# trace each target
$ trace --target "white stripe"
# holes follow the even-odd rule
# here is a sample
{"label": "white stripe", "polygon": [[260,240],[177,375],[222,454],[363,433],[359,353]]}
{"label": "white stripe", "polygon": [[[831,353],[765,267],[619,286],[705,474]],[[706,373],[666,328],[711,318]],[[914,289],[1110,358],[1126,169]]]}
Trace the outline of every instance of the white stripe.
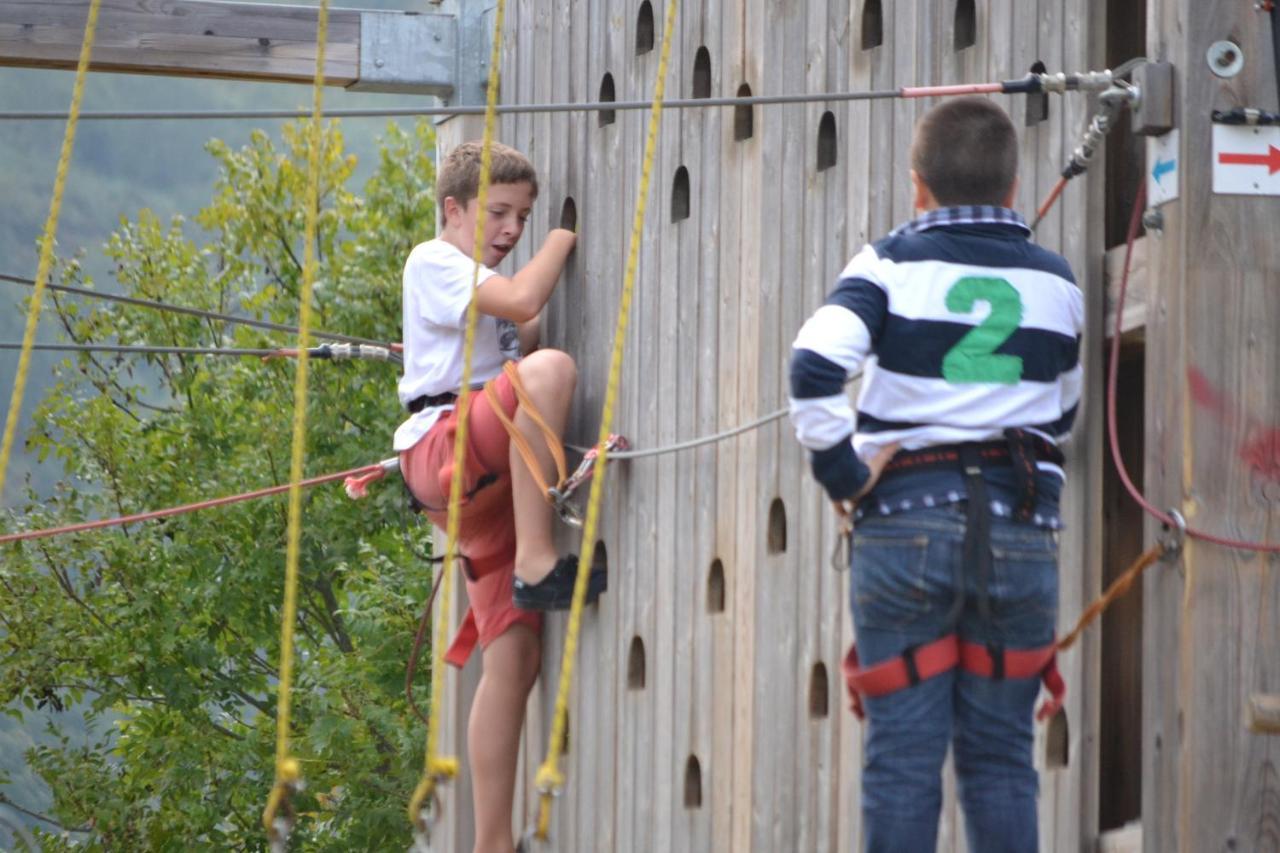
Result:
{"label": "white stripe", "polygon": [[888,283],[891,279],[894,266],[892,262],[879,257],[871,245],[867,243],[859,253],[852,258],[838,277],[838,282],[850,278],[859,278],[867,280],[887,290]]}
{"label": "white stripe", "polygon": [[790,399],[790,415],[798,441],[809,450],[822,450],[830,448],[854,431],[854,413],[849,398],[842,393],[828,397],[800,399]]}
{"label": "white stripe", "polygon": [[869,365],[865,374],[858,409],[883,420],[952,425],[963,429],[1008,427],[1051,422],[1060,418],[1070,405],[1064,405],[1062,386],[1057,382],[1047,383],[1024,381],[1012,386],[983,383],[956,385],[943,379],[909,376]]}
{"label": "white stripe", "polygon": [[1083,331],[1083,296],[1078,287],[1057,275],[1033,269],[976,266],[933,260],[896,263],[880,259],[877,272],[883,275],[889,297],[889,311],[896,316],[908,319],[931,320],[979,325],[990,315],[990,304],[980,300],[968,314],[953,313],[946,308],[946,294],[961,278],[982,277],[1004,279],[1018,291],[1024,311],[1019,328],[1036,328],[1074,337]]}
{"label": "white stripe", "polygon": [[1083,381],[1083,366],[1078,363],[1075,367],[1060,376],[1059,381],[1061,388],[1062,403],[1063,413],[1079,403],[1081,397]]}
{"label": "white stripe", "polygon": [[871,347],[870,332],[860,317],[846,308],[835,305],[824,305],[815,312],[801,328],[793,344],[793,349],[807,349],[830,360],[844,369],[847,377],[859,369]]}

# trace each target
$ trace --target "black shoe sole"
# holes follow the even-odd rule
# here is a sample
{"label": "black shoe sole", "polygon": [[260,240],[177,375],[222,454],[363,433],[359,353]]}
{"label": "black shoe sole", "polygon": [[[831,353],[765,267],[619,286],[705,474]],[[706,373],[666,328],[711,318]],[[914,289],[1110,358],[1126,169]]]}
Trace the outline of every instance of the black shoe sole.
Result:
{"label": "black shoe sole", "polygon": [[[516,607],[523,610],[538,611],[558,611],[570,609],[576,576],[576,558],[562,557],[550,574],[537,584],[526,584],[517,578],[513,586],[513,600]],[[595,569],[590,573],[585,604],[592,604],[607,588],[607,573],[602,569]]]}

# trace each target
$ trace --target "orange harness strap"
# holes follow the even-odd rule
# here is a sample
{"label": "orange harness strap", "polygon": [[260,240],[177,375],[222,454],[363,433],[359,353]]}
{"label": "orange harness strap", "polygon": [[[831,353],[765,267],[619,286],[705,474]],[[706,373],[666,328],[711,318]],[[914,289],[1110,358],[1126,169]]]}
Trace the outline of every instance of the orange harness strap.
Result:
{"label": "orange harness strap", "polygon": [[556,503],[553,491],[562,487],[568,475],[565,456],[561,440],[546,422],[532,400],[519,377],[515,362],[507,361],[502,368],[516,395],[520,408],[539,428],[543,434],[557,470],[558,478],[554,487],[547,483],[540,464],[527,439],[504,410],[492,381],[485,384],[484,390],[493,411],[505,428],[529,471],[548,503]]}
{"label": "orange harness strap", "polygon": [[928,644],[908,649],[901,655],[866,668],[861,667],[855,645],[851,645],[842,666],[854,713],[860,719],[864,719],[863,697],[886,695],[912,686],[958,667],[977,676],[987,678],[1025,678],[1040,677],[1050,696],[1036,714],[1037,720],[1044,720],[1058,711],[1065,697],[1066,686],[1056,665],[1056,643],[1033,649],[993,649],[985,645],[966,641],[951,633]]}

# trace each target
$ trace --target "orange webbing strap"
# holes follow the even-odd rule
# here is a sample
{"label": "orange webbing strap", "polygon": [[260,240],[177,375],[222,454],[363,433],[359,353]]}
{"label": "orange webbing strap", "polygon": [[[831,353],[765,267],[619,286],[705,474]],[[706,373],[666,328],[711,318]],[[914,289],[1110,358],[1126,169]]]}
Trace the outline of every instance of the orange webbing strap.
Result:
{"label": "orange webbing strap", "polygon": [[1165,549],[1163,543],[1157,543],[1139,556],[1122,575],[1111,584],[1103,595],[1094,600],[1082,613],[1072,631],[1057,642],[1057,649],[1064,651],[1073,645],[1087,626],[1095,620],[1115,600],[1128,592],[1138,577],[1164,554]]}
{"label": "orange webbing strap", "polygon": [[484,391],[494,413],[503,425],[545,498],[551,504],[556,500],[553,491],[562,488],[568,474],[565,456],[561,439],[547,423],[533,402],[519,377],[515,362],[507,361],[502,368],[516,395],[520,409],[540,428],[557,468],[558,479],[554,487],[547,483],[536,455],[524,435],[505,412],[497,393],[493,380],[485,384]]}

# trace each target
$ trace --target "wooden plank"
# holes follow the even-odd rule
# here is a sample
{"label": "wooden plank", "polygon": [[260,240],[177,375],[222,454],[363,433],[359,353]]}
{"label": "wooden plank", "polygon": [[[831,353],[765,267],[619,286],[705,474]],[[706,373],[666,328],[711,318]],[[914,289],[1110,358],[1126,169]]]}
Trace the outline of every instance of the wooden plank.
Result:
{"label": "wooden plank", "polygon": [[[735,793],[743,759],[735,748],[736,728],[735,631],[739,614],[735,604],[739,571],[738,494],[740,438],[716,445],[716,509],[713,558],[721,560],[724,582],[722,611],[710,616],[713,627],[711,655],[715,667],[711,679],[713,694],[709,717],[715,721],[711,734],[709,791],[711,812],[710,849],[727,849],[733,833]],[[718,337],[716,358],[717,428],[726,429],[743,421],[739,397],[742,348],[739,321],[744,300],[742,227],[743,209],[743,169],[751,149],[758,146],[756,139],[735,140],[732,121],[726,113],[719,138],[721,148],[718,229]],[[760,81],[749,78],[744,59],[744,4],[750,0],[723,0],[720,43],[723,60],[722,91],[735,93],[744,81],[757,90]]]}
{"label": "wooden plank", "polygon": [[[730,850],[752,850],[756,770],[755,734],[756,718],[756,603],[758,570],[761,565],[761,485],[756,476],[758,451],[765,441],[757,430],[739,438],[736,526],[737,530],[736,558],[732,570],[734,634],[734,670],[733,825]],[[760,109],[756,114],[756,137],[745,144],[741,180],[740,269],[738,331],[740,340],[755,341],[760,339],[767,310],[761,289],[763,262],[761,247],[765,233],[775,233],[775,222],[765,226],[766,198],[764,187],[768,132],[778,114]],[[745,79],[752,83],[753,91],[764,93],[771,89],[765,69],[773,68],[764,57],[766,19],[759,4],[743,0],[743,62]],[[758,354],[749,347],[738,348],[738,415],[754,415],[762,411]]]}
{"label": "wooden plank", "polygon": [[[1085,295],[1086,328],[1081,353],[1086,378],[1085,395],[1065,468],[1069,484],[1063,495],[1062,514],[1066,527],[1060,546],[1059,632],[1069,630],[1082,610],[1102,590],[1102,506],[1097,497],[1103,493],[1102,467],[1105,450],[1103,421],[1102,346],[1105,335],[1096,320],[1104,314],[1105,285],[1094,284],[1103,281],[1104,172],[1099,168],[1068,185],[1057,205],[1059,219],[1041,223],[1052,230],[1035,236],[1040,243],[1058,237],[1057,250],[1070,262]],[[1066,703],[1070,726],[1070,761],[1065,769],[1042,771],[1041,817],[1044,834],[1064,849],[1078,849],[1092,842],[1098,830],[1098,790],[1101,651],[1101,633],[1095,630],[1082,638],[1073,654],[1066,655],[1060,666],[1069,684],[1078,685]],[[1059,3],[1051,11],[1047,34],[1042,12],[1041,38],[1050,37],[1049,47],[1058,46],[1056,62],[1065,67],[1095,67],[1103,60],[1105,14],[1094,14],[1101,5]],[[1041,188],[1055,180],[1063,160],[1089,118],[1091,104],[1085,97],[1062,98],[1052,111],[1048,132],[1057,134],[1057,143],[1048,145],[1048,161],[1040,160]],[[1040,726],[1038,732],[1042,744],[1046,727]],[[1043,749],[1037,749],[1037,759],[1043,761]]]}
{"label": "wooden plank", "polygon": [[[679,807],[683,766],[675,736],[675,606],[678,551],[675,532],[680,521],[677,482],[681,478],[676,456],[668,455],[646,462],[657,470],[657,484],[649,499],[655,502],[656,526],[653,547],[654,628],[651,671],[654,708],[651,748],[653,797],[649,849],[672,850],[673,817]],[[659,400],[657,393],[651,396],[656,421],[651,432],[654,444],[669,445],[678,440],[682,409],[687,409],[679,350],[681,297],[689,278],[682,261],[682,244],[696,237],[689,234],[690,220],[672,221],[675,176],[680,167],[688,169],[681,143],[682,112],[662,115],[648,230],[658,238],[657,259],[643,285],[655,297],[653,323],[649,328],[652,352],[645,375],[672,398]],[[685,45],[683,26],[692,6],[681,2],[671,38],[667,85],[671,98],[688,95],[692,50]],[[689,212],[697,203],[691,192],[697,175],[690,175]],[[662,48],[659,35],[654,54]]]}
{"label": "wooden plank", "polygon": [[[157,3],[146,0],[102,0],[92,56],[93,71],[159,74],[173,76],[311,83],[315,72],[317,13],[315,7],[181,0]],[[0,66],[62,69],[76,68],[89,5],[88,0],[1,0],[0,5]],[[360,11],[348,9],[330,10],[325,66],[326,85],[346,87],[359,78]]]}

